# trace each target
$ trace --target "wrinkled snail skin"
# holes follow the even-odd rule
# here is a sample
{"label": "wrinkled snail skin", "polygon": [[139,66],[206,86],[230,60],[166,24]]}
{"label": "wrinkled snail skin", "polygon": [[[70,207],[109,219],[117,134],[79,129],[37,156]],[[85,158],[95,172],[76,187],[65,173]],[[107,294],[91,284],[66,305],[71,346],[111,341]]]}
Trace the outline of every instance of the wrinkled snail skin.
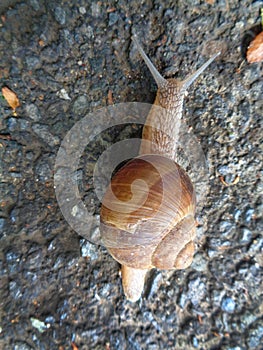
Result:
{"label": "wrinkled snail skin", "polygon": [[133,302],[136,302],[141,296],[142,291],[144,287],[144,283],[145,277],[148,271],[148,269],[136,269],[129,267],[125,265],[122,265],[121,271],[123,288],[125,292],[125,295],[127,299]]}
{"label": "wrinkled snail skin", "polygon": [[[101,209],[101,224],[100,228],[103,241],[110,254],[122,265],[122,281],[124,292],[129,301],[137,301],[140,297],[143,290],[146,273],[152,268],[167,269],[185,269],[191,264],[194,253],[194,239],[196,234],[195,215],[196,200],[194,188],[188,175],[175,161],[176,145],[167,136],[164,130],[171,131],[176,138],[177,127],[182,115],[183,101],[186,90],[193,82],[220,53],[215,54],[205,64],[189,77],[182,82],[175,79],[164,79],[156,69],[146,55],[135,37],[132,37],[141,55],[151,72],[158,86],[158,90],[154,104],[170,111],[161,115],[156,113],[156,109],[151,108],[145,124],[158,126],[156,127],[144,126],[139,156],[125,164],[113,177],[111,183],[104,196]],[[138,203],[143,203],[138,208]]]}

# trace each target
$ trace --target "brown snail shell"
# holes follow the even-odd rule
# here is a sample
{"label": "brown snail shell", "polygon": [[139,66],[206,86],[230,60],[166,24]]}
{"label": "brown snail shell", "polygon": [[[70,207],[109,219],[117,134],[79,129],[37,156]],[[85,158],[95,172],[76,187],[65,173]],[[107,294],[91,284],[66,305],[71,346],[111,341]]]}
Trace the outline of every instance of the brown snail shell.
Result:
{"label": "brown snail shell", "polygon": [[[189,177],[183,169],[173,161],[159,155],[139,156],[130,161],[115,174],[104,197],[101,212],[101,234],[108,251],[120,264],[139,269],[150,269],[155,267],[161,269],[187,268],[192,261],[193,249],[193,241],[195,237],[195,221],[194,217],[195,207],[195,193]],[[186,251],[190,251],[186,260],[180,258]],[[118,205],[123,205],[122,212],[118,211]],[[138,179],[143,181],[137,182],[136,186],[132,191],[132,187]],[[128,207],[129,213],[124,207]]]}

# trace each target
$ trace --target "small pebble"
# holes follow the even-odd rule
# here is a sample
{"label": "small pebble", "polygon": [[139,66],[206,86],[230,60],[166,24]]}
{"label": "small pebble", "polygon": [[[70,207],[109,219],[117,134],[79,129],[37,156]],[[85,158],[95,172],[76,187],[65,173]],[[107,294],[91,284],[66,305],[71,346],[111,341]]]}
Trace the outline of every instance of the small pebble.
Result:
{"label": "small pebble", "polygon": [[57,96],[61,98],[62,99],[67,100],[71,100],[71,99],[68,94],[66,90],[65,89],[61,89],[61,90],[57,92]]}
{"label": "small pebble", "polygon": [[254,213],[254,209],[248,209],[245,214],[245,219],[248,224],[250,222],[252,218]]}
{"label": "small pebble", "polygon": [[252,237],[252,233],[249,229],[245,228],[243,230],[242,228],[240,242],[242,244],[249,243],[251,241]]}
{"label": "small pebble", "polygon": [[86,8],[84,7],[80,7],[79,10],[80,13],[84,15],[85,13],[86,15]]}
{"label": "small pebble", "polygon": [[47,327],[45,323],[35,318],[31,317],[30,320],[32,324],[33,327],[37,329],[38,329],[39,332],[42,333],[47,329]]}
{"label": "small pebble", "polygon": [[48,129],[48,126],[39,124],[36,124],[32,126],[33,131],[48,144],[51,146],[55,146],[59,144],[60,142],[59,138],[58,137],[51,134]]}
{"label": "small pebble", "polygon": [[109,14],[109,26],[112,26],[113,25],[118,21],[119,17],[117,13],[113,12]]}
{"label": "small pebble", "polygon": [[39,58],[39,57],[31,55],[32,56],[26,57],[26,63],[28,67],[30,70],[34,70],[40,68],[41,66],[41,62]]}
{"label": "small pebble", "polygon": [[61,23],[59,24],[64,25],[66,21],[66,14],[64,10],[60,7],[56,7],[55,10],[55,17],[58,23]]}
{"label": "small pebble", "polygon": [[226,312],[231,313],[235,310],[236,305],[234,300],[229,297],[225,297],[222,301],[221,306],[222,310]]}
{"label": "small pebble", "polygon": [[80,95],[82,96],[78,96],[73,105],[73,113],[77,115],[84,115],[85,112],[88,106],[89,102],[86,96],[84,95]]}
{"label": "small pebble", "polygon": [[34,349],[27,344],[28,343],[20,342],[16,342],[16,344],[15,344],[13,349],[16,350],[32,350]]}
{"label": "small pebble", "polygon": [[25,109],[26,109],[27,116],[33,120],[36,121],[40,121],[41,119],[41,115],[37,106],[33,104],[28,104],[30,105],[26,105]]}
{"label": "small pebble", "polygon": [[81,255],[84,257],[89,257],[91,261],[92,260],[97,260],[98,258],[98,250],[96,245],[91,243],[88,241],[84,239],[81,239],[80,243],[81,245]]}

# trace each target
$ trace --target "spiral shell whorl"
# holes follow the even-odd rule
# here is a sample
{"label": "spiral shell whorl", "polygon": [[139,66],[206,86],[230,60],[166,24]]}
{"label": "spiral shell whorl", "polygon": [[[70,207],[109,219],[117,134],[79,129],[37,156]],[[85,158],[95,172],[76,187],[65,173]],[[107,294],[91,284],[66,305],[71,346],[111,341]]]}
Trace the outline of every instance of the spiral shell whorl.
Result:
{"label": "spiral shell whorl", "polygon": [[[104,197],[101,212],[101,232],[104,243],[111,255],[122,264],[135,268],[144,269],[155,267],[162,269],[183,268],[185,264],[176,262],[177,256],[195,237],[195,223],[194,219],[195,203],[195,193],[189,177],[173,160],[157,155],[139,156],[129,162],[114,175],[111,184],[111,190],[108,189]],[[139,204],[138,198],[143,200],[137,208],[133,205],[132,198],[136,198],[134,203]],[[142,183],[138,182],[131,191],[132,186],[138,178]],[[126,206],[131,206],[131,211],[127,214]]]}

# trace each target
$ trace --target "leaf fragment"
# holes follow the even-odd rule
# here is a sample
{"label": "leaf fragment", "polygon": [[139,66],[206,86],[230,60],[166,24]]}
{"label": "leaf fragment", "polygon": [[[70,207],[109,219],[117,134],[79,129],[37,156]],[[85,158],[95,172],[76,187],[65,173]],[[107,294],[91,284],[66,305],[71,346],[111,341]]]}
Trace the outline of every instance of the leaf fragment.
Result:
{"label": "leaf fragment", "polygon": [[2,87],[2,94],[5,99],[11,108],[14,110],[21,105],[18,98],[16,94],[12,90],[5,86],[6,87]]}
{"label": "leaf fragment", "polygon": [[259,62],[263,61],[263,32],[260,32],[250,44],[247,51],[247,61],[250,63]]}

